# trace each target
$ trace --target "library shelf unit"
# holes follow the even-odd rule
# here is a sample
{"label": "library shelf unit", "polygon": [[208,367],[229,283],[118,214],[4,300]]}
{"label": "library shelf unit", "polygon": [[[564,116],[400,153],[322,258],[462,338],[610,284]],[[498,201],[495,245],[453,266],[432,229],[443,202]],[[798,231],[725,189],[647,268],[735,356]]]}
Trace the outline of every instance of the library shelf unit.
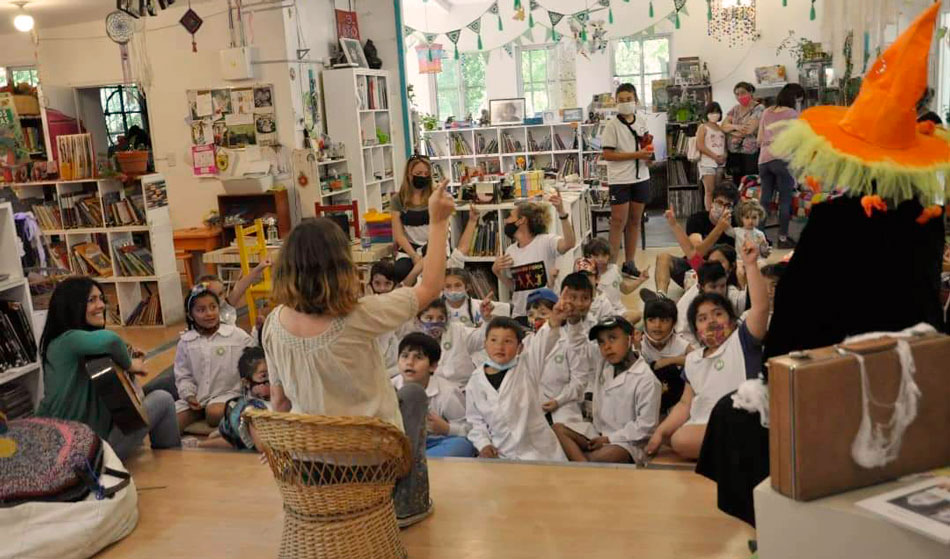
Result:
{"label": "library shelf unit", "polygon": [[668,122],[666,126],[667,144],[669,153],[667,163],[667,188],[668,204],[672,206],[677,216],[688,216],[703,209],[703,194],[700,187],[697,162],[689,161],[687,157],[687,145],[689,138],[695,137],[700,123],[696,121],[689,122]]}
{"label": "library shelf unit", "polygon": [[113,178],[12,184],[22,202],[31,206],[39,222],[50,264],[78,275],[89,275],[102,284],[111,309],[107,316],[109,326],[167,326],[184,320],[183,298],[176,263],[165,181],[161,175],[153,174],[123,181]]}
{"label": "library shelf unit", "polygon": [[[29,285],[20,261],[13,206],[8,202],[0,203],[0,278],[6,277],[0,280],[0,301],[12,301],[19,304],[22,308],[35,342],[39,342],[39,332],[35,332],[32,318],[33,310]],[[42,370],[38,354],[32,354],[32,362],[9,367],[0,364],[0,411],[7,411],[12,399],[21,397],[23,388],[28,393],[31,401],[31,411],[36,407],[42,396],[43,385]]]}
{"label": "library shelf unit", "polygon": [[[353,180],[352,175],[348,170],[348,162],[346,158],[318,160],[316,150],[306,148],[294,150],[293,155],[293,168],[297,193],[298,213],[302,218],[315,217],[315,204],[328,205],[338,205],[350,203],[353,196]],[[306,179],[302,185],[301,179]]]}
{"label": "library shelf unit", "polygon": [[278,237],[284,240],[289,234],[293,227],[290,208],[289,195],[287,190],[282,189],[255,193],[239,194],[221,194],[217,195],[218,211],[224,221],[223,230],[223,239],[225,246],[230,244],[236,240],[236,224],[228,221],[228,217],[241,216],[243,226],[251,226],[256,219],[269,215],[275,216],[277,221]]}
{"label": "library shelf unit", "polygon": [[[390,109],[392,89],[395,83],[387,71],[361,68],[342,68],[321,72],[327,106],[327,132],[334,142],[343,142],[351,176],[351,198],[355,198],[364,212],[374,209],[385,211],[389,210],[389,200],[398,189],[400,179],[394,176],[395,157],[392,139],[398,125]],[[331,198],[323,203],[336,203],[336,199]]]}

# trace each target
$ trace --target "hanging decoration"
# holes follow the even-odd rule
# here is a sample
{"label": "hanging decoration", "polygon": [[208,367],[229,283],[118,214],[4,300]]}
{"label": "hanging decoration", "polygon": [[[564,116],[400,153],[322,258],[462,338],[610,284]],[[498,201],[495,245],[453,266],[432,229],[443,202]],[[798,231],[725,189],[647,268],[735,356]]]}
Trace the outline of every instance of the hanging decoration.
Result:
{"label": "hanging decoration", "polygon": [[467,25],[467,28],[473,32],[477,35],[477,46],[478,50],[483,50],[483,46],[482,39],[480,32],[481,26],[481,15],[479,17]]}
{"label": "hanging decoration", "polygon": [[815,0],[811,0],[810,16],[810,20],[813,21],[817,18],[816,17]]}
{"label": "hanging decoration", "polygon": [[535,22],[533,16],[533,11],[540,7],[537,0],[530,0],[528,17],[529,25],[529,29],[534,28]]}
{"label": "hanging decoration", "polygon": [[514,11],[514,15],[512,17],[513,20],[518,21],[524,21],[525,17],[525,11],[523,7],[519,7]]}
{"label": "hanging decoration", "polygon": [[197,47],[195,37],[195,35],[202,25],[204,21],[198,15],[190,6],[190,1],[189,4],[189,8],[183,15],[180,20],[180,24],[192,35],[192,49],[193,53],[197,53]]}
{"label": "hanging decoration", "polygon": [[493,15],[497,16],[498,26],[498,31],[503,31],[503,27],[502,18],[501,18],[498,4],[497,0],[492,3],[487,11]]}
{"label": "hanging decoration", "polygon": [[415,30],[411,27],[407,25],[404,25],[404,36],[408,37],[414,34]]}
{"label": "hanging decoration", "polygon": [[614,18],[611,5],[610,0],[599,0],[599,6],[608,8],[608,23],[612,25],[614,22]]}
{"label": "hanging decoration", "polygon": [[431,44],[419,45],[415,47],[417,54],[420,74],[437,74],[442,72],[442,56],[443,52],[442,45],[437,43],[429,43]]}
{"label": "hanging decoration", "polygon": [[458,43],[461,34],[461,30],[457,29],[445,33],[446,37],[453,43],[454,47],[454,59],[457,60],[459,59]]}
{"label": "hanging decoration", "polygon": [[134,27],[133,18],[123,11],[114,11],[107,15],[105,23],[107,35],[112,41],[119,45],[120,51],[120,58],[123,75],[123,83],[132,83],[131,68],[128,45],[132,38],[134,33]]}
{"label": "hanging decoration", "polygon": [[427,43],[431,43],[435,41],[438,36],[438,34],[434,33],[426,33],[424,34],[425,42]]}
{"label": "hanging decoration", "polygon": [[522,4],[521,0],[514,0],[514,4],[513,9],[516,10],[522,9]]}
{"label": "hanging decoration", "polygon": [[712,0],[707,0],[707,21],[711,21],[712,19]]}
{"label": "hanging decoration", "polygon": [[559,41],[559,37],[556,28],[557,24],[561,21],[564,16],[564,14],[548,10],[548,14],[551,25],[551,39],[555,42]]}
{"label": "hanging decoration", "polygon": [[709,0],[711,16],[707,24],[707,35],[721,42],[726,43],[731,47],[735,47],[757,39],[760,35],[756,28],[756,0]]}
{"label": "hanging decoration", "polygon": [[654,18],[654,9],[652,0],[650,0],[649,5],[649,16],[650,18]]}
{"label": "hanging decoration", "polygon": [[513,57],[513,46],[511,43],[507,43],[502,47],[504,51],[509,57]]}

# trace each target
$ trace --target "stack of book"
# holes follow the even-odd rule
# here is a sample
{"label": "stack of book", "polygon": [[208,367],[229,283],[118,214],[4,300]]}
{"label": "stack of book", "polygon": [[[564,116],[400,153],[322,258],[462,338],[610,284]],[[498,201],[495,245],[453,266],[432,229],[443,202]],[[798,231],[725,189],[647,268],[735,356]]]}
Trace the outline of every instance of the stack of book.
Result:
{"label": "stack of book", "polygon": [[9,420],[32,416],[33,411],[32,398],[26,387],[21,384],[15,383],[10,383],[0,386],[0,412],[4,413]]}
{"label": "stack of book", "polygon": [[476,227],[476,231],[469,249],[469,255],[477,257],[481,257],[498,256],[498,224],[495,214],[489,214],[493,219],[484,220],[479,222]]}
{"label": "stack of book", "polygon": [[687,168],[687,165],[692,166],[693,164],[685,160],[678,160],[672,159],[668,161],[670,182],[671,185],[692,185]]}
{"label": "stack of book", "polygon": [[502,141],[503,151],[506,153],[517,153],[523,151],[521,143],[518,141],[513,139],[510,133],[504,132],[502,135]]}
{"label": "stack of book", "polygon": [[493,154],[498,153],[498,143],[497,139],[491,139],[491,141],[486,143],[484,136],[476,136],[476,151],[478,155]]}
{"label": "stack of book", "polygon": [[62,209],[63,221],[66,228],[103,227],[103,219],[101,207],[95,193],[78,193],[61,195],[60,200],[60,206]]}
{"label": "stack of book", "polygon": [[147,248],[135,245],[132,241],[126,240],[115,240],[113,243],[116,263],[118,264],[120,276],[150,276],[154,275],[154,265],[151,253]]}
{"label": "stack of book", "polygon": [[422,140],[422,153],[429,157],[441,157],[442,155],[435,147],[435,146],[432,142],[430,137],[424,137]]}
{"label": "stack of book", "polygon": [[471,271],[472,282],[472,286],[476,293],[479,299],[484,299],[491,293],[497,294],[495,287],[496,283],[493,274],[488,266],[476,267]]}
{"label": "stack of book", "polygon": [[121,198],[118,192],[104,194],[102,200],[105,211],[105,220],[107,226],[120,226],[145,225],[144,209],[141,196],[128,198],[130,197]]}
{"label": "stack of book", "polygon": [[563,162],[562,162],[558,171],[558,175],[562,177],[571,175],[578,174],[578,166],[577,161],[575,157],[566,157]]}
{"label": "stack of book", "polygon": [[20,302],[5,300],[0,300],[0,372],[16,367],[20,367],[36,361],[37,349],[30,318]]}
{"label": "stack of book", "polygon": [[[563,151],[567,149],[563,141],[559,135],[555,133],[553,136],[554,145],[553,146],[553,150],[558,151]],[[575,139],[576,141],[576,136]]]}
{"label": "stack of book", "polygon": [[669,138],[668,143],[669,153],[671,157],[686,157],[688,141],[691,136],[688,133],[688,129],[684,128],[669,129]]}
{"label": "stack of book", "polygon": [[62,229],[62,218],[59,206],[54,203],[32,205],[32,210],[42,230],[57,230]]}
{"label": "stack of book", "polygon": [[60,135],[56,138],[57,142],[61,179],[66,180],[84,179],[93,177],[96,162],[92,149],[91,134]]}
{"label": "stack of book", "polygon": [[46,250],[48,258],[49,266],[66,270],[70,270],[70,259],[68,247],[65,242],[51,242],[48,236],[44,236],[43,240]]}
{"label": "stack of book", "polygon": [[454,156],[471,155],[472,151],[471,147],[461,134],[457,133],[450,133],[449,139],[450,147],[450,153]]}
{"label": "stack of book", "polygon": [[113,276],[112,262],[96,243],[88,242],[76,244],[72,247],[71,254],[71,259],[74,264],[73,270],[78,272],[82,275],[96,276],[101,277],[109,277]]}
{"label": "stack of book", "polygon": [[606,166],[600,164],[601,156],[600,152],[595,154],[585,154],[583,160],[583,178],[586,180],[607,180],[606,170]]}
{"label": "stack of book", "polygon": [[532,132],[528,130],[527,135],[527,148],[529,152],[549,151],[549,146],[550,139],[551,138],[547,137],[540,143],[534,140]]}
{"label": "stack of book", "polygon": [[126,326],[152,326],[160,324],[161,318],[161,311],[159,297],[152,291],[148,285],[144,284],[142,286],[146,293],[142,299],[129,316],[126,322]]}

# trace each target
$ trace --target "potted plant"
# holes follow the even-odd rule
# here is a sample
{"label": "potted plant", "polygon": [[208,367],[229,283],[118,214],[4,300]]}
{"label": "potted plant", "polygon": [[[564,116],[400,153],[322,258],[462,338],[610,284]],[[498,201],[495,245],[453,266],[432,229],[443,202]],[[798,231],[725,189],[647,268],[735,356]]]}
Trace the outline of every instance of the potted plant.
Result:
{"label": "potted plant", "polygon": [[429,131],[436,130],[438,125],[438,118],[432,114],[423,113],[420,117],[420,121],[423,125],[423,129]]}
{"label": "potted plant", "polygon": [[684,94],[674,98],[670,103],[668,112],[670,119],[681,123],[696,120],[701,112],[701,109],[695,99],[691,95]]}
{"label": "potted plant", "polygon": [[120,137],[115,148],[115,155],[118,167],[122,173],[131,176],[138,176],[146,173],[148,168],[150,141],[148,134],[138,126],[131,126],[124,136]]}

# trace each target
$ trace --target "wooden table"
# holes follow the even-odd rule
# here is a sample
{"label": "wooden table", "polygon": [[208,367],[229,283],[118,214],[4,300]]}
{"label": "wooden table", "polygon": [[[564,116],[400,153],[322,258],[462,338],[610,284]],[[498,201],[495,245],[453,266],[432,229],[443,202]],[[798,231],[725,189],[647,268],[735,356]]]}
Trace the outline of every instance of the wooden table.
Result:
{"label": "wooden table", "polygon": [[[222,243],[222,229],[219,227],[210,228],[204,227],[192,227],[194,228],[179,229],[175,230],[173,234],[174,247],[176,251],[184,251],[192,253],[207,253],[218,249]],[[205,263],[205,274],[214,274],[216,270],[214,265]],[[199,257],[193,260],[198,261]]]}

